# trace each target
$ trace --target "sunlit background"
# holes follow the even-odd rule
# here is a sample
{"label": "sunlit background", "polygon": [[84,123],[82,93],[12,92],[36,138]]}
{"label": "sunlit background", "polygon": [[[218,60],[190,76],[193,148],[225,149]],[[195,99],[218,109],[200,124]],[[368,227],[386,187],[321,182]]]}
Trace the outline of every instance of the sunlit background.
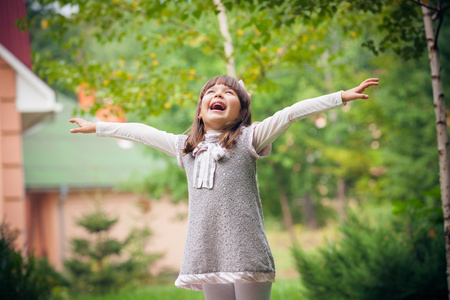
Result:
{"label": "sunlit background", "polygon": [[[428,1],[439,51],[438,73],[431,74],[429,55],[425,33],[426,21],[419,1],[315,1],[295,0],[215,1],[73,0],[0,0],[0,10],[0,194],[1,241],[0,248],[0,289],[11,299],[203,299],[203,293],[178,289],[173,285],[181,265],[188,214],[186,177],[174,158],[134,142],[71,133],[69,119],[77,115],[91,121],[143,123],[171,133],[183,134],[192,123],[200,89],[207,80],[222,73],[243,80],[252,98],[252,121],[260,121],[295,102],[355,87],[367,78],[378,77],[381,85],[368,89],[369,100],[356,100],[340,108],[299,121],[273,143],[271,155],[258,163],[258,179],[267,233],[277,268],[277,280],[272,289],[272,299],[448,299],[442,201],[450,201],[440,189],[440,164],[438,146],[447,135],[444,118],[436,119],[433,98],[449,94],[450,33],[448,1]],[[440,79],[444,90],[436,89]]]}

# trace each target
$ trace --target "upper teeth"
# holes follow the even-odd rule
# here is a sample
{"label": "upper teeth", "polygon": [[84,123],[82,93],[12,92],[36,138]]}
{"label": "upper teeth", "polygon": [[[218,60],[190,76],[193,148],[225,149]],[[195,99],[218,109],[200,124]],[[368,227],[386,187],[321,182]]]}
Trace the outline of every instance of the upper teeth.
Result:
{"label": "upper teeth", "polygon": [[211,109],[224,109],[224,106],[220,103],[213,103],[213,106],[212,104]]}

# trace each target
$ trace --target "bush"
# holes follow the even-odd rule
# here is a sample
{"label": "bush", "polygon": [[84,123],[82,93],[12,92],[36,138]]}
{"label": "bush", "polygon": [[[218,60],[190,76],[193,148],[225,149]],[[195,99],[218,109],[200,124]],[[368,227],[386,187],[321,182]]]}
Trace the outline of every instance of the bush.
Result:
{"label": "bush", "polygon": [[405,202],[394,202],[396,215],[389,215],[385,220],[377,219],[378,224],[370,225],[367,217],[352,215],[347,222],[341,228],[342,237],[339,241],[319,250],[317,254],[309,254],[299,249],[294,251],[298,269],[307,297],[314,300],[353,299],[357,300],[382,299],[409,299],[420,300],[447,299],[446,263],[445,243],[442,220],[442,210],[427,206],[420,199],[412,199]]}
{"label": "bush", "polygon": [[123,241],[118,241],[107,236],[114,225],[117,223],[118,219],[109,217],[104,211],[98,210],[84,216],[76,223],[85,229],[89,234],[88,239],[75,238],[71,240],[73,256],[71,259],[65,261],[65,267],[71,279],[70,286],[73,291],[79,293],[96,293],[103,294],[130,285],[137,285],[144,282],[149,279],[150,275],[148,269],[149,265],[159,257],[159,255],[150,255],[144,252],[144,244],[151,234],[148,229],[135,229],[131,231],[127,238]]}
{"label": "bush", "polygon": [[65,282],[62,276],[51,267],[46,260],[36,260],[32,254],[28,258],[24,258],[21,253],[14,248],[14,242],[18,236],[18,232],[10,230],[8,224],[0,223],[0,288],[2,299],[28,300],[55,299],[59,296],[52,292]]}

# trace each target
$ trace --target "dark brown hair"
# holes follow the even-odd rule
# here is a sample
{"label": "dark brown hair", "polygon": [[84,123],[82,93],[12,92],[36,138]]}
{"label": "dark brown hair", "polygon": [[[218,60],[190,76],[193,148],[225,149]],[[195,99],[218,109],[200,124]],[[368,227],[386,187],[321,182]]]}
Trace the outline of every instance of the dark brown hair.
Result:
{"label": "dark brown hair", "polygon": [[220,144],[227,149],[231,150],[235,144],[235,140],[241,132],[241,127],[251,125],[251,114],[250,105],[251,97],[243,87],[239,84],[237,80],[226,75],[221,75],[211,79],[205,84],[201,90],[197,106],[195,118],[185,143],[184,154],[191,153],[204,138],[206,132],[205,131],[203,120],[198,118],[201,111],[202,100],[207,90],[216,85],[224,85],[232,89],[237,95],[240,101],[241,108],[238,116],[235,121],[228,124],[224,127],[224,131],[219,137]]}

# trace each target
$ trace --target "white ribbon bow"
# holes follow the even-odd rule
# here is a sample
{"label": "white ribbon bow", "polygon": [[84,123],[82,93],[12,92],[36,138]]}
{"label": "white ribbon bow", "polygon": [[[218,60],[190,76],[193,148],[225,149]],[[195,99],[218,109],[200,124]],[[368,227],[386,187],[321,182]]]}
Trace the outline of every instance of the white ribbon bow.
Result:
{"label": "white ribbon bow", "polygon": [[226,154],[225,149],[216,142],[201,141],[198,145],[196,149],[191,153],[195,157],[194,174],[194,187],[199,188],[205,188],[212,189],[214,184],[214,175],[217,162],[219,160]]}
{"label": "white ribbon bow", "polygon": [[243,80],[242,79],[238,81],[238,82],[247,93],[250,98],[251,96],[250,92],[249,94],[248,92],[245,88],[245,86]]}

